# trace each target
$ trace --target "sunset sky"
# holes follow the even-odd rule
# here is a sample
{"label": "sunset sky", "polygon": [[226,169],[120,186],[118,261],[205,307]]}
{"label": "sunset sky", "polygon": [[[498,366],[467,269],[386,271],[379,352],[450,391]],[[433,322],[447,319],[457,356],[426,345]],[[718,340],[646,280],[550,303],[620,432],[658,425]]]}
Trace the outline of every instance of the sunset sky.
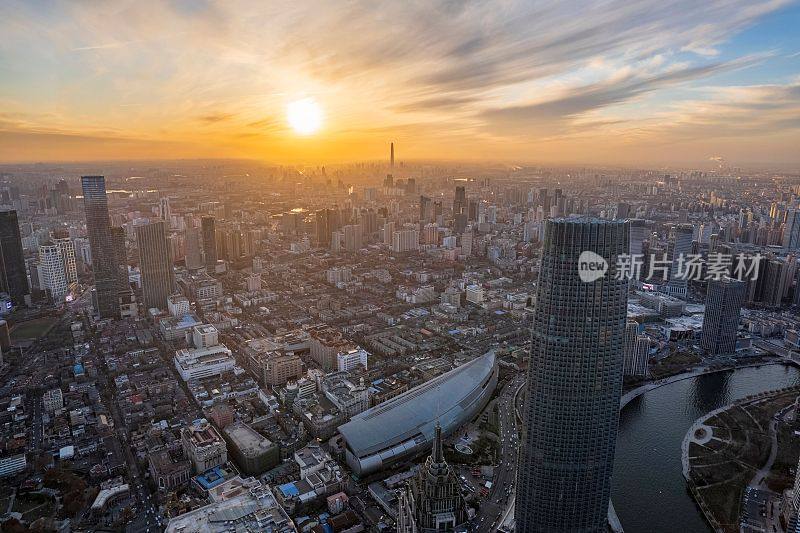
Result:
{"label": "sunset sky", "polygon": [[[735,164],[800,165],[800,4],[791,2],[738,0],[666,2],[662,0],[585,2],[501,1],[284,2],[278,1],[18,1],[0,2],[0,162],[22,161],[242,157],[281,163],[308,163],[385,158],[388,141],[397,142],[399,159],[485,160],[554,163],[645,164],[701,164],[718,155]],[[288,105],[311,100],[322,112],[320,128],[300,133],[287,122]]]}

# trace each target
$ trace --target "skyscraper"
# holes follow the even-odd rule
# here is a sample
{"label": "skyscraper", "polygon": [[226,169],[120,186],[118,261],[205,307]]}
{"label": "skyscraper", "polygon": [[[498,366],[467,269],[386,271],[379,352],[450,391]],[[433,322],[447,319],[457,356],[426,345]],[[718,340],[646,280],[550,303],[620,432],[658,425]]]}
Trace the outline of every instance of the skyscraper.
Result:
{"label": "skyscraper", "polygon": [[203,242],[203,249],[205,256],[205,262],[207,269],[213,271],[217,261],[217,246],[216,241],[215,218],[212,216],[205,216],[201,218],[201,227]]}
{"label": "skyscraper", "polygon": [[67,288],[66,277],[64,269],[64,262],[59,247],[51,242],[40,244],[38,252],[39,262],[39,274],[40,286],[54,302],[63,302],[68,289]]}
{"label": "skyscraper", "polygon": [[[582,218],[554,218],[546,222],[535,313],[533,318],[531,355],[528,374],[524,437],[520,455],[515,512],[516,530],[522,532],[605,532],[606,526],[622,381],[622,373],[628,280],[616,277],[616,257],[629,251],[629,222]],[[609,269],[599,277],[604,266]]]}
{"label": "skyscraper", "polygon": [[466,214],[467,206],[466,199],[465,186],[455,186],[455,194],[453,206],[453,212],[454,218],[458,215],[463,213]]}
{"label": "skyscraper", "polygon": [[737,332],[742,304],[745,299],[746,283],[727,277],[720,280],[709,281],[707,289],[706,306],[700,341],[701,347],[707,350],[712,354],[726,354],[735,352]]}
{"label": "skyscraper", "polygon": [[119,304],[116,291],[118,275],[115,266],[113,249],[110,234],[110,223],[105,182],[104,176],[82,176],[82,184],[87,230],[87,234],[90,244],[96,293],[97,311],[101,318],[115,318],[119,316]]}
{"label": "skyscraper", "polygon": [[671,262],[667,284],[667,290],[670,295],[682,298],[686,298],[689,280],[685,272],[680,272],[682,266],[688,258],[692,251],[692,245],[694,233],[694,229],[692,225],[688,224],[681,224],[671,228],[667,250],[668,258]]}
{"label": "skyscraper", "polygon": [[136,227],[136,235],[139,252],[139,261],[141,274],[143,301],[146,308],[166,309],[168,297],[172,294],[174,286],[174,275],[171,257],[166,236],[166,225],[164,221],[160,221]]}
{"label": "skyscraper", "polygon": [[17,305],[25,305],[30,294],[17,215],[15,210],[0,212],[0,290],[9,294],[13,302]]}
{"label": "skyscraper", "polygon": [[186,227],[185,234],[185,244],[186,248],[185,263],[187,269],[191,270],[195,270],[199,269],[203,266],[202,253],[200,241],[200,231],[192,225]]}
{"label": "skyscraper", "polygon": [[796,209],[789,209],[787,212],[783,235],[783,246],[790,250],[794,250],[800,248],[800,210]]}

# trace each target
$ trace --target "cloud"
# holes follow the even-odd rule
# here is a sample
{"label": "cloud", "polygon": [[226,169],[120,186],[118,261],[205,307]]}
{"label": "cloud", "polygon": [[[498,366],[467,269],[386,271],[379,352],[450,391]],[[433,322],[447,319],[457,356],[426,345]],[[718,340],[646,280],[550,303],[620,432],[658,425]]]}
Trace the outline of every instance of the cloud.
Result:
{"label": "cloud", "polygon": [[[687,86],[698,90],[715,75],[748,67],[764,57],[730,58],[729,39],[787,4],[785,0],[679,0],[675,2],[613,0],[578,2],[510,0],[495,2],[410,0],[403,2],[376,2],[367,0],[294,2],[121,0],[102,4],[59,1],[43,3],[11,0],[0,4],[0,72],[4,80],[0,93],[3,109],[25,114],[25,127],[39,132],[73,132],[97,139],[99,131],[120,137],[185,141],[187,145],[216,148],[219,139],[277,137],[285,131],[281,118],[287,102],[312,93],[326,109],[326,135],[347,137],[352,156],[374,145],[373,132],[393,132],[421,139],[419,146],[435,154],[438,147],[456,142],[470,155],[499,141],[526,155],[525,143],[508,142],[510,136],[523,136],[529,147],[535,140],[581,138],[600,132],[627,130],[628,137],[659,134],[649,127],[671,117],[701,116],[712,100],[723,106],[722,87],[706,101],[686,99]],[[749,102],[766,112],[782,110],[784,105],[763,99]],[[771,124],[792,131],[793,121],[787,117]],[[753,81],[733,80],[728,83],[744,85]]]}
{"label": "cloud", "polygon": [[749,66],[763,59],[763,55],[758,55],[730,61],[668,70],[644,78],[631,73],[613,79],[569,89],[557,98],[534,103],[485,110],[479,115],[490,127],[505,133],[536,132],[546,129],[553,133],[557,133],[578,117],[617,104],[627,102],[647,94],[679,84],[700,79],[719,73]]}

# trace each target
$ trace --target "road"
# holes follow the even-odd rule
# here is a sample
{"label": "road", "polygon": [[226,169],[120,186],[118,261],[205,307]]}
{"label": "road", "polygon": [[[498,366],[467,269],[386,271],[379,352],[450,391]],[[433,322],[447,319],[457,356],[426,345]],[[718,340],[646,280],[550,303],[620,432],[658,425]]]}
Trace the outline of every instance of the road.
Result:
{"label": "road", "polygon": [[487,498],[481,503],[481,510],[477,518],[473,531],[484,533],[495,532],[501,524],[503,519],[508,513],[509,507],[513,501],[513,497],[516,475],[518,452],[520,442],[517,413],[515,406],[515,399],[518,392],[525,382],[525,375],[521,372],[505,385],[497,399],[497,403],[500,437],[500,447],[499,460],[494,470],[493,483],[491,490]]}

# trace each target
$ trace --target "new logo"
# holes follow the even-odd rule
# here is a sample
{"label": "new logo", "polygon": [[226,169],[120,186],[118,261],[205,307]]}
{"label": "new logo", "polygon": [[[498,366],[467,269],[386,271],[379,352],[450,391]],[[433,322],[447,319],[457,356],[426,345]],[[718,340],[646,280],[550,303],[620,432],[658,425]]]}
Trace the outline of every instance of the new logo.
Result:
{"label": "new logo", "polygon": [[581,281],[588,283],[596,281],[604,276],[608,269],[608,263],[603,257],[592,251],[583,251],[579,257],[578,262],[578,271]]}

